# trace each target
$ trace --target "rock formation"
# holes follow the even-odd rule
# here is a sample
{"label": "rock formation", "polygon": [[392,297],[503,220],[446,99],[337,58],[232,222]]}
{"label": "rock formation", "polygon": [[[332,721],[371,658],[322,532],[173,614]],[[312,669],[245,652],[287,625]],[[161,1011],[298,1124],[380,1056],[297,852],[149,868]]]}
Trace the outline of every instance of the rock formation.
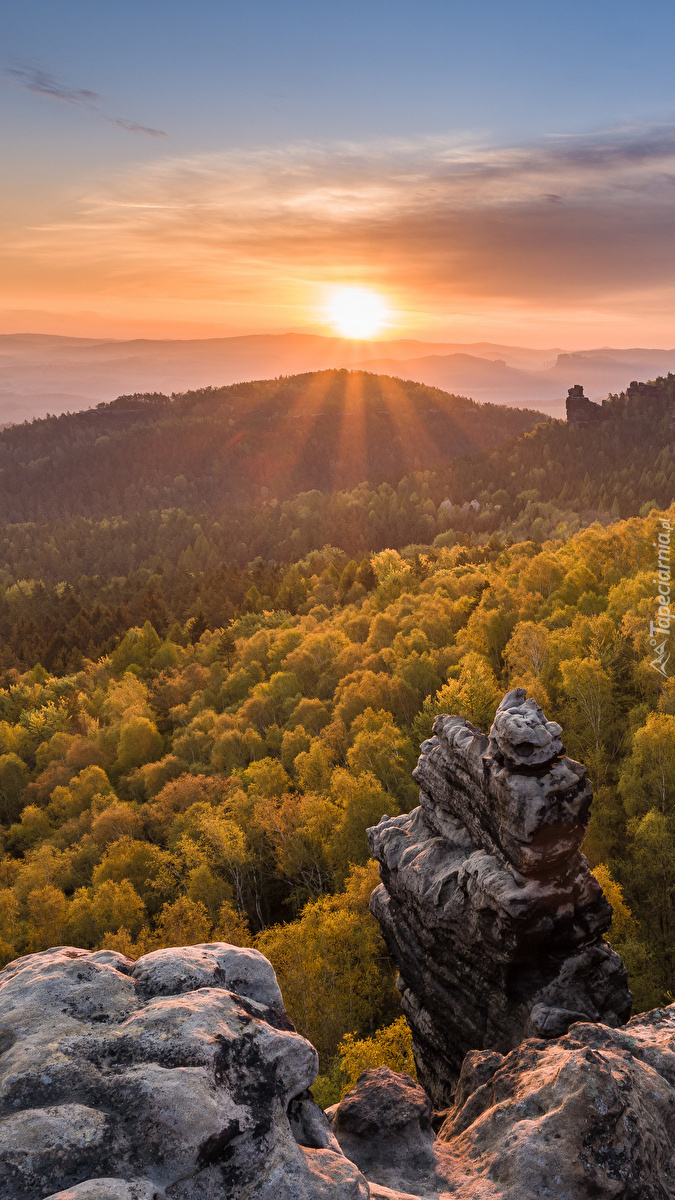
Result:
{"label": "rock formation", "polygon": [[564,1034],[573,1022],[591,1020],[615,1027],[627,1020],[632,1000],[623,963],[601,938],[611,922],[611,909],[579,849],[587,824],[592,792],[585,767],[564,756],[559,725],[547,721],[538,705],[519,688],[504,696],[488,738],[461,717],[437,716],[433,737],[423,744],[414,777],[420,785],[420,807],[409,814],[383,820],[367,833],[372,854],[379,860],[382,883],[373,893],[370,904],[398,967],[403,1009],[411,1027],[418,1077],[438,1109],[450,1103],[466,1052],[490,1049],[505,1054],[527,1037],[552,1038]]}
{"label": "rock formation", "polygon": [[368,1186],[356,1166],[344,1157],[321,1110],[314,1104],[307,1089],[317,1075],[318,1061],[315,1049],[292,1029],[272,967],[259,952],[218,943],[153,952],[134,962],[115,952],[92,952],[62,947],[17,960],[0,971],[0,1200],[266,1200],[368,1200]]}
{"label": "rock formation", "polygon": [[400,1191],[433,1196],[439,1191],[435,1139],[431,1124],[431,1102],[422,1088],[407,1074],[394,1072],[384,1066],[363,1072],[356,1087],[331,1110],[332,1129],[345,1155],[357,1165],[369,1182]]}
{"label": "rock formation", "polygon": [[642,1015],[620,1030],[596,1023],[576,1023],[560,1039],[528,1039],[506,1055],[492,1049],[467,1053],[450,1108],[433,1114],[429,1097],[413,1079],[383,1067],[365,1072],[332,1112],[332,1128],[307,1091],[317,1071],[316,1051],[290,1025],[271,965],[259,953],[217,943],[155,952],[133,962],[120,954],[62,947],[20,959],[0,971],[0,1200],[479,1200],[672,1200],[675,1196],[675,1006]]}
{"label": "rock formation", "polygon": [[571,1197],[611,1197],[615,1200],[672,1200],[675,1193],[675,1013],[673,1006],[637,1018],[621,1031],[596,1024],[574,1024],[567,1035],[554,1041],[527,1040],[499,1063],[491,1053],[488,1080],[481,1082],[481,1054],[475,1054],[463,1069],[457,1104],[440,1131],[439,1141],[446,1143],[453,1153],[457,1200],[475,1195],[476,1169],[499,1182],[492,1195],[500,1200],[530,1200],[545,1195],[555,1200]]}
{"label": "rock formation", "polygon": [[353,1093],[342,1100],[333,1118],[333,1128],[346,1153],[359,1164],[371,1183],[371,1196],[386,1200],[537,1200],[674,1200],[675,1186],[675,1005],[636,1018],[620,1031],[598,1024],[574,1024],[567,1035],[555,1040],[528,1039],[506,1057],[494,1051],[473,1051],[466,1056],[453,1105],[435,1141],[429,1130],[423,1092],[408,1077],[383,1070],[364,1072]]}
{"label": "rock formation", "polygon": [[566,414],[568,423],[583,426],[592,425],[605,418],[607,414],[603,409],[602,405],[595,403],[585,396],[582,385],[575,385],[568,390],[566,402]]}

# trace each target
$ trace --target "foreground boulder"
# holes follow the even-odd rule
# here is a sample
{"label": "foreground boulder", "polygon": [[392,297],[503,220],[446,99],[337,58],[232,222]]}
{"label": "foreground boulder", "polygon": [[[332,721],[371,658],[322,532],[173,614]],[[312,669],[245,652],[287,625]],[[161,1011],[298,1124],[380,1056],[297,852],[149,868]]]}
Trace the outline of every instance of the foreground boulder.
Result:
{"label": "foreground boulder", "polygon": [[343,1156],[326,1120],[307,1090],[318,1072],[317,1052],[290,1024],[271,964],[258,952],[218,943],[151,953],[135,962],[111,951],[94,953],[62,947],[17,960],[0,971],[0,1200],[184,1200],[367,1200],[369,1187],[356,1167]]}
{"label": "foreground boulder", "polygon": [[426,1197],[436,1197],[438,1190],[437,1166],[431,1120],[431,1102],[423,1090],[407,1073],[397,1073],[384,1066],[364,1072],[359,1078],[356,1088],[341,1100],[332,1112],[332,1128],[345,1155],[353,1161],[371,1183]]}
{"label": "foreground boulder", "polygon": [[413,1033],[413,1048],[420,1080],[438,1109],[450,1103],[466,1052],[486,1048],[505,1054],[527,1037],[558,1038],[576,1021],[589,1020],[617,1026],[628,1020],[632,1000],[623,963],[602,939],[613,913],[579,848],[588,821],[592,792],[585,767],[564,756],[559,725],[547,721],[538,705],[520,688],[504,696],[488,738],[460,717],[437,716],[433,737],[424,743],[414,777],[420,785],[420,807],[397,818],[385,818],[367,833],[372,854],[379,860],[382,883],[371,896],[371,907],[398,968],[403,1008]]}
{"label": "foreground boulder", "polygon": [[431,1132],[425,1094],[408,1076],[381,1069],[365,1072],[333,1113],[333,1129],[346,1154],[352,1157],[371,1181],[372,1197],[390,1200],[401,1194],[411,1200],[541,1200],[672,1200],[675,1195],[675,1006],[638,1017],[620,1031],[598,1024],[575,1024],[565,1036],[554,1040],[528,1039],[506,1056],[494,1051],[475,1051],[466,1055],[453,1104],[444,1117],[436,1140]]}
{"label": "foreground boulder", "polygon": [[451,1200],[675,1200],[675,1005],[640,1016],[619,1030],[599,1023],[576,1023],[560,1039],[527,1039],[507,1055],[495,1050],[473,1050],[465,1057],[450,1107],[434,1113],[427,1093],[408,1075],[383,1067],[365,1072],[332,1112],[332,1128],[308,1091],[317,1071],[316,1052],[290,1025],[271,964],[259,953],[217,943],[155,952],[134,962],[116,953],[61,948],[23,958],[0,971],[0,1200]]}
{"label": "foreground boulder", "polygon": [[[458,1088],[458,1101],[439,1132],[439,1139],[452,1153],[452,1168],[449,1177],[456,1200],[466,1200],[477,1195],[494,1200],[532,1200],[544,1196],[554,1200],[610,1197],[614,1200],[674,1200],[675,1185],[675,1006],[636,1018],[620,1031],[598,1024],[575,1024],[566,1036],[554,1041],[527,1040],[497,1064],[495,1054],[489,1054],[488,1079],[480,1084],[480,1053],[468,1065],[464,1089]],[[476,1191],[478,1180],[491,1181],[486,1191]]]}

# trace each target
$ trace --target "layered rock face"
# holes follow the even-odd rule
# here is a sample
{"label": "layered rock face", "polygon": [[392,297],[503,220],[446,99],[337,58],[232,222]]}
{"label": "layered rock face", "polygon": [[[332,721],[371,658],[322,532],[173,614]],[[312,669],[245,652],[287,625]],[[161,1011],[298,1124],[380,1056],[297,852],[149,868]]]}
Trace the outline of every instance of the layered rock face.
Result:
{"label": "layered rock face", "polygon": [[208,1200],[368,1200],[368,1186],[356,1166],[343,1156],[324,1116],[307,1090],[317,1075],[318,1061],[314,1048],[295,1032],[288,1018],[271,964],[258,952],[218,943],[151,953],[134,962],[115,952],[90,952],[62,947],[17,960],[0,971],[0,1200]]}
{"label": "layered rock face", "polygon": [[398,967],[403,1009],[410,1024],[419,1077],[437,1109],[450,1103],[466,1052],[479,1049],[506,1053],[527,1037],[551,1038],[563,1035],[574,1021],[589,1020],[616,1027],[628,1019],[632,1000],[623,963],[601,937],[611,922],[611,909],[579,849],[588,819],[592,792],[585,767],[564,756],[559,725],[547,721],[538,705],[519,688],[504,696],[488,739],[463,718],[442,715],[434,722],[434,736],[423,744],[414,777],[420,786],[420,808],[398,818],[384,818],[368,832],[370,850],[379,861],[382,883],[371,896],[371,906]]}

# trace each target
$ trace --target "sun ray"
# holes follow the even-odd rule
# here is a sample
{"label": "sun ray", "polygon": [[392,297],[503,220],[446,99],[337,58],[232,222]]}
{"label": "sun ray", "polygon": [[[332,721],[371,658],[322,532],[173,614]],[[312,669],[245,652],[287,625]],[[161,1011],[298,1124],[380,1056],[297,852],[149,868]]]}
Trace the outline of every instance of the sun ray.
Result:
{"label": "sun ray", "polygon": [[346,383],[344,401],[341,417],[336,464],[333,486],[337,490],[347,488],[368,479],[368,453],[365,408],[364,377],[362,372],[355,371],[349,373]]}
{"label": "sun ray", "polygon": [[[283,418],[275,434],[273,446],[265,437],[256,460],[261,471],[269,470],[270,461],[274,462],[275,469],[274,474],[279,479],[290,476],[306,454],[307,446],[316,431],[317,422],[325,419],[325,400],[332,382],[332,372],[324,371],[309,377],[307,384],[293,400]],[[284,383],[281,379],[278,391],[283,392]],[[289,447],[282,458],[281,447]]]}
{"label": "sun ray", "polygon": [[419,469],[424,461],[432,462],[436,458],[440,467],[443,458],[429,431],[423,424],[420,414],[400,380],[392,377],[381,377],[381,393],[397,435],[400,439],[403,447],[408,469]]}

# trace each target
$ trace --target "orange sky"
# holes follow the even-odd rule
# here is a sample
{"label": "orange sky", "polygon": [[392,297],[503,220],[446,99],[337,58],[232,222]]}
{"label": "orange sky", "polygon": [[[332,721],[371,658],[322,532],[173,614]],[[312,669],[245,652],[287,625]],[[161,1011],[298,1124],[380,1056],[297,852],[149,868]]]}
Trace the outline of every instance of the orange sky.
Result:
{"label": "orange sky", "polygon": [[383,336],[415,336],[435,340],[516,342],[535,346],[674,345],[675,290],[672,188],[675,134],[669,127],[554,140],[502,149],[436,138],[402,143],[293,145],[267,150],[171,158],[162,146],[147,163],[96,171],[90,181],[35,198],[27,208],[8,196],[0,257],[0,332],[34,331],[101,336],[206,336],[291,330],[326,331],[325,302],[329,285],[359,285],[380,292],[393,312]]}

